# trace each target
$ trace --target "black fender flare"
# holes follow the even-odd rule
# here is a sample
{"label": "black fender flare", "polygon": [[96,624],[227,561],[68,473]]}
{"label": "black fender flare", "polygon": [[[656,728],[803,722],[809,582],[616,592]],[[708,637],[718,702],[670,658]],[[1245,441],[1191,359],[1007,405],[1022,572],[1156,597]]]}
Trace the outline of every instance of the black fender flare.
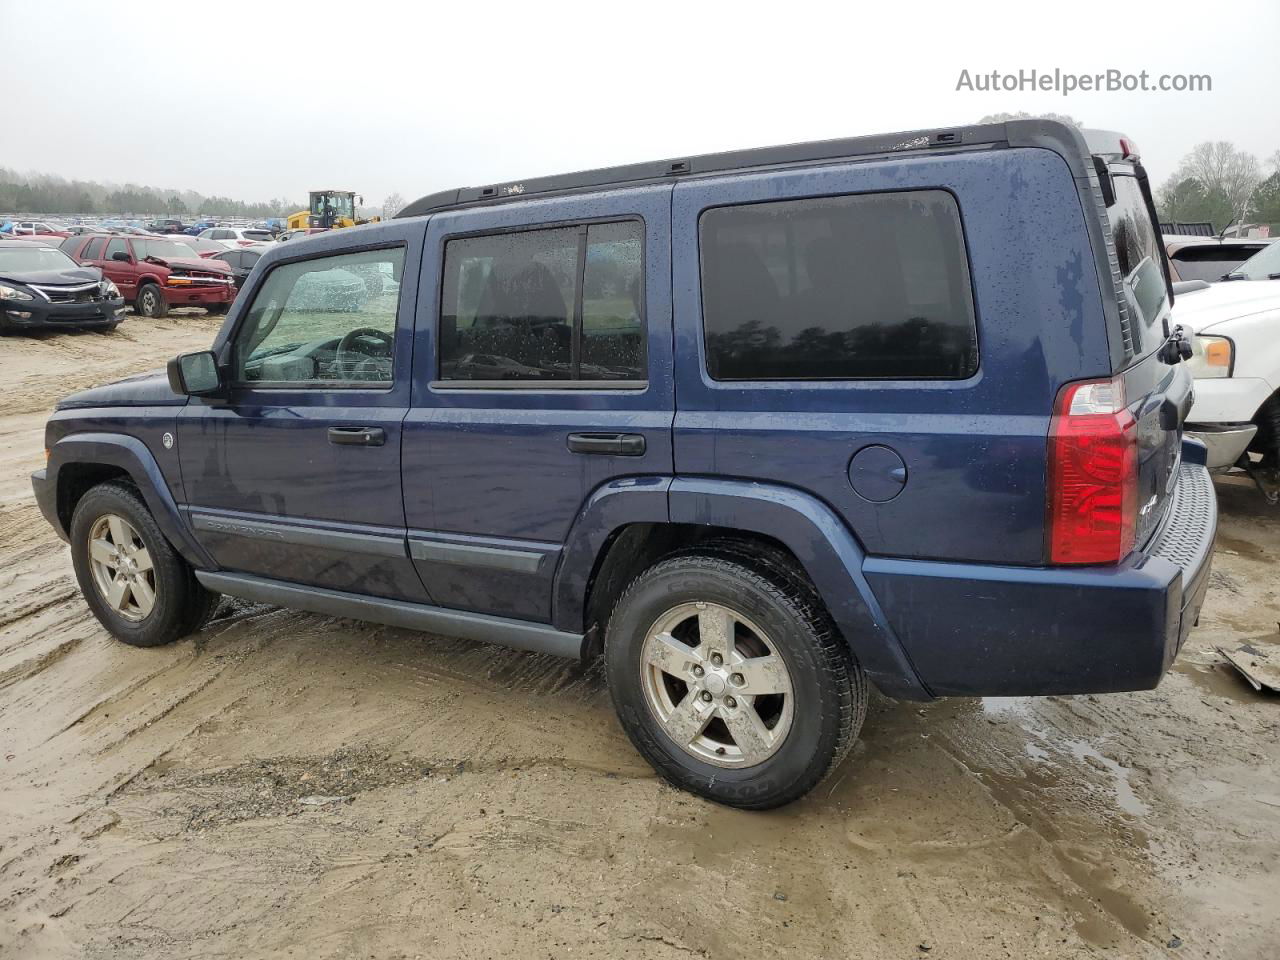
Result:
{"label": "black fender flare", "polygon": [[[50,451],[46,472],[47,483],[57,492],[62,469],[80,464],[112,466],[123,470],[135,484],[164,535],[184,559],[197,569],[216,569],[216,565],[191,535],[169,490],[164,476],[147,446],[138,438],[122,434],[97,432],[71,434],[57,441]],[[60,517],[56,528],[64,540],[68,538],[69,530],[63,529]]]}
{"label": "black fender flare", "polygon": [[743,480],[657,476],[625,478],[601,486],[589,497],[566,538],[553,593],[553,622],[559,629],[582,631],[587,586],[600,553],[618,529],[635,522],[709,525],[766,536],[781,543],[794,554],[817,589],[842,634],[868,676],[884,694],[901,699],[927,700],[932,698],[887,619],[863,572],[864,550],[840,518],[825,503],[810,495],[788,487]]}

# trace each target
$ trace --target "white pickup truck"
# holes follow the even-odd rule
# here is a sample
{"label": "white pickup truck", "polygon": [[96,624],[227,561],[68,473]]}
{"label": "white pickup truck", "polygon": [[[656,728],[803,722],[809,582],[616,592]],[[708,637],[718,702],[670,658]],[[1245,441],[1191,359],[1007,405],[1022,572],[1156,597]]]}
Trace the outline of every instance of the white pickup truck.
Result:
{"label": "white pickup truck", "polygon": [[1187,419],[1186,430],[1208,444],[1208,467],[1222,469],[1236,465],[1247,452],[1260,454],[1263,460],[1255,466],[1272,470],[1280,469],[1280,242],[1275,242],[1242,264],[1223,281],[1178,294],[1172,319],[1193,334],[1193,356],[1189,362],[1195,379],[1195,403]]}

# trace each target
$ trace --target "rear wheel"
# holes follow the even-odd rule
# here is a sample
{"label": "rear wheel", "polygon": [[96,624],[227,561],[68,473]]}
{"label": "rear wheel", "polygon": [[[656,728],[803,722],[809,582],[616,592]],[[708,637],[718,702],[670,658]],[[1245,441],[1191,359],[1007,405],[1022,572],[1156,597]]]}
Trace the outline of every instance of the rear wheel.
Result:
{"label": "rear wheel", "polygon": [[138,647],[166,644],[202,627],[212,613],[218,597],[198,584],[191,567],[173,550],[136,490],[126,483],[114,482],[97,485],[82,497],[74,511],[70,531],[73,564],[79,585],[91,610],[108,631],[124,642]]}
{"label": "rear wheel", "polygon": [[135,303],[135,309],[138,314],[151,318],[161,318],[167,315],[168,306],[158,285],[151,283],[147,283],[140,288]]}
{"label": "rear wheel", "polygon": [[689,555],[670,558],[647,570],[627,589],[609,621],[605,650],[609,685],[621,722],[635,746],[667,781],[721,803],[755,809],[774,807],[797,799],[821,781],[845,756],[864,719],[868,690],[864,676],[826,614],[805,589],[750,564],[721,555]]}

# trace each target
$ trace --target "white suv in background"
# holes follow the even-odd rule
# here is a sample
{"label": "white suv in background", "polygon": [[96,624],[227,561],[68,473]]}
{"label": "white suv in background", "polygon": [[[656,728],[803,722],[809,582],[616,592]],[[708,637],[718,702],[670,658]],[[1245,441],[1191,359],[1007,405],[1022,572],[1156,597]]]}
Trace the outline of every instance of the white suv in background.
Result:
{"label": "white suv in background", "polygon": [[1262,455],[1262,467],[1280,471],[1280,243],[1274,243],[1243,263],[1225,281],[1179,294],[1173,310],[1173,320],[1194,333],[1191,367],[1195,381],[1195,403],[1187,418],[1186,429],[1208,445],[1208,467],[1222,469],[1234,466],[1247,451]]}
{"label": "white suv in background", "polygon": [[199,238],[208,239],[222,243],[229,249],[235,249],[241,246],[246,246],[256,243],[269,242],[273,240],[273,236],[269,230],[256,228],[220,227],[211,227],[198,234]]}

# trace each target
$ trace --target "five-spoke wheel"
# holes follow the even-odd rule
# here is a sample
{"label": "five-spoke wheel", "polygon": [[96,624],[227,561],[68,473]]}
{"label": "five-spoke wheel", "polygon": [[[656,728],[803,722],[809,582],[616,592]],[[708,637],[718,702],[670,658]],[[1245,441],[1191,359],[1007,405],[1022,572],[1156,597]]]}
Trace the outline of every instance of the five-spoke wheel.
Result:
{"label": "five-spoke wheel", "polygon": [[150,615],[156,603],[155,574],[151,555],[137,531],[125,519],[113,514],[105,514],[94,522],[89,533],[88,548],[94,583],[102,597],[113,610],[129,621],[138,622]]}
{"label": "five-spoke wheel", "polygon": [[639,751],[672,783],[722,803],[757,809],[777,806],[803,795],[831,771],[849,749],[865,714],[867,681],[813,591],[797,576],[787,576],[738,544],[710,544],[704,553],[688,552],[661,561],[639,575],[623,593],[608,622],[604,650],[610,690],[623,727]]}
{"label": "five-spoke wheel", "polygon": [[642,654],[644,665],[642,680],[648,705],[671,740],[693,756],[719,767],[749,766],[763,762],[778,749],[790,729],[795,699],[787,666],[765,633],[747,618],[718,603],[697,601],[680,605],[664,613],[647,632]]}
{"label": "five-spoke wheel", "polygon": [[200,586],[190,565],[173,548],[135,487],[124,481],[108,481],[92,487],[77,502],[70,523],[72,558],[80,588],[98,620],[117,638],[134,646],[152,646],[167,643],[200,628],[211,615],[218,596]]}

